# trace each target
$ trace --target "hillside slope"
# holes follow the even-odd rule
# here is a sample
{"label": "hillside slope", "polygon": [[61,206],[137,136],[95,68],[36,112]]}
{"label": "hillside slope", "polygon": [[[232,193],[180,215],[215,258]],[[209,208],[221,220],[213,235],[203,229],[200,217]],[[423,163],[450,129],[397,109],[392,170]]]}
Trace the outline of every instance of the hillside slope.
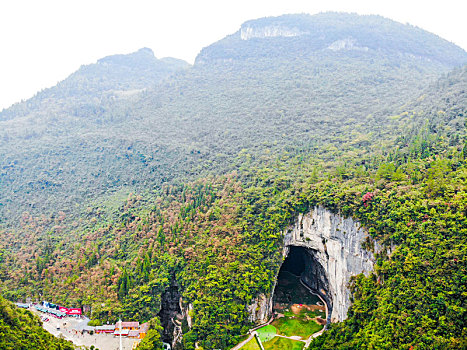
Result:
{"label": "hillside slope", "polygon": [[[293,15],[247,22],[239,32],[202,50],[194,67],[179,73],[140,95],[131,95],[131,90],[141,88],[140,77],[121,79],[121,72],[128,70],[125,64],[110,75],[109,82],[100,83],[102,71],[108,73],[108,67],[120,64],[124,56],[102,60],[96,65],[81,70],[45,94],[71,97],[64,99],[39,98],[39,104],[32,100],[2,113],[8,120],[1,122],[0,153],[2,187],[0,191],[1,218],[9,226],[21,226],[21,213],[25,213],[27,220],[41,221],[47,230],[53,229],[55,219],[65,213],[69,224],[84,214],[75,207],[83,205],[93,207],[96,198],[98,203],[120,201],[128,192],[159,188],[162,183],[193,179],[211,173],[225,173],[249,164],[269,163],[282,156],[315,153],[329,159],[336,159],[341,149],[353,149],[356,154],[367,153],[367,146],[389,130],[387,116],[418,94],[420,90],[440,74],[467,59],[467,54],[458,47],[419,29],[374,16],[362,16],[331,13],[313,16]],[[248,28],[266,27],[279,28],[284,25],[299,30],[304,35],[252,37],[242,41],[242,32],[252,32]],[[125,59],[146,71],[146,65],[139,63],[142,56],[148,56],[147,50],[141,50]],[[332,44],[349,38],[349,33],[355,36],[351,45]],[[75,102],[74,96],[86,95],[85,103]],[[123,97],[115,98],[122,86],[127,88]]]}
{"label": "hillside slope", "polygon": [[[353,283],[353,302],[348,321],[335,326],[312,344],[312,348],[345,349],[353,348],[424,349],[435,343],[441,348],[462,349],[463,319],[465,315],[465,264],[467,243],[465,233],[466,154],[465,130],[467,67],[456,70],[427,87],[422,94],[389,120],[397,121],[397,135],[387,134],[385,152],[373,151],[370,144],[368,153],[356,156],[351,149],[341,150],[340,156],[354,160],[345,164],[312,156],[279,160],[269,167],[250,167],[248,180],[236,174],[220,177],[211,177],[177,186],[166,186],[156,197],[129,196],[119,219],[87,231],[80,238],[69,237],[54,246],[50,236],[43,241],[45,248],[27,246],[15,255],[5,254],[6,293],[11,299],[39,293],[59,302],[65,301],[92,305],[94,318],[114,321],[115,311],[135,320],[148,320],[158,315],[164,304],[163,294],[171,286],[178,286],[185,306],[192,304],[192,328],[184,327],[184,348],[191,349],[198,340],[207,347],[229,348],[235,341],[235,336],[249,329],[247,305],[260,293],[272,293],[282,257],[282,230],[298,215],[316,204],[357,219],[384,248],[378,256],[375,273],[367,277],[359,276]],[[15,243],[15,237],[5,235],[5,241]]]}
{"label": "hillside slope", "polygon": [[84,65],[78,70],[52,88],[45,89],[38,93],[31,99],[14,105],[0,112],[0,122],[21,117],[27,117],[31,121],[33,129],[40,123],[48,124],[47,117],[56,116],[60,122],[56,125],[47,125],[47,127],[67,128],[67,118],[75,117],[84,118],[84,121],[92,121],[98,124],[99,111],[107,107],[106,105],[117,99],[130,96],[149,88],[178,71],[188,68],[189,64],[181,60],[170,58],[157,59],[150,48],[142,48],[136,52],[125,55],[116,55],[108,56],[98,60],[95,64]]}
{"label": "hillside slope", "polygon": [[433,34],[407,24],[401,24],[380,16],[371,15],[363,16],[355,14],[327,12],[314,15],[285,15],[277,17],[268,17],[245,22],[237,32],[202,50],[196,60],[197,64],[205,63],[214,61],[245,60],[261,57],[277,58],[282,57],[305,57],[327,51],[344,51],[356,53],[380,52],[387,56],[409,56],[424,60],[435,61],[447,66],[457,66],[465,63],[465,54],[464,50],[445,40]]}

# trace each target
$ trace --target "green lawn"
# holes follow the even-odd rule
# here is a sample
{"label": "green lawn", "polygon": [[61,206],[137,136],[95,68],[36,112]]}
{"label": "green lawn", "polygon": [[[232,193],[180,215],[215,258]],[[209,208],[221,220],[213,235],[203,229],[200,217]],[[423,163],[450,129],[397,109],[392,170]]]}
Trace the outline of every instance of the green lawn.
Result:
{"label": "green lawn", "polygon": [[241,348],[241,350],[261,350],[254,336],[250,341]]}
{"label": "green lawn", "polygon": [[277,333],[277,329],[272,325],[267,325],[256,330],[260,339],[262,343],[266,342],[274,338]]}
{"label": "green lawn", "polygon": [[296,335],[300,336],[304,339],[317,332],[324,327],[312,320],[305,320],[297,318],[282,317],[282,318],[275,320],[272,324],[278,329],[280,334],[288,336],[292,336]]}
{"label": "green lawn", "polygon": [[265,350],[302,350],[305,344],[305,343],[299,341],[295,341],[290,339],[278,337],[274,337],[273,339],[265,343],[263,343]]}

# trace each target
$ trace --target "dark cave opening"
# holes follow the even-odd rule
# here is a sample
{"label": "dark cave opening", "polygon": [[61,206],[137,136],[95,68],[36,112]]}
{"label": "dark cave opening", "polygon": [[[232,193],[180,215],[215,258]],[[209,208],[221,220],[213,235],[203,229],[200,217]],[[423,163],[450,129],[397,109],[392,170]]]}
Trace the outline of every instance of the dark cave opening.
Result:
{"label": "dark cave opening", "polygon": [[286,271],[292,273],[293,275],[300,276],[305,270],[305,260],[304,256],[303,247],[291,246],[288,254],[281,267],[281,271]]}
{"label": "dark cave opening", "polygon": [[[289,251],[279,271],[273,298],[273,304],[275,311],[280,312],[280,309],[292,304],[305,304],[322,305],[324,308],[323,299],[326,304],[328,309],[328,323],[332,309],[332,298],[329,292],[329,285],[325,270],[317,259],[315,250],[299,246],[289,246]],[[317,294],[321,297],[320,299]]]}
{"label": "dark cave opening", "polygon": [[180,292],[176,285],[172,285],[165,290],[161,297],[161,309],[158,315],[161,322],[161,326],[164,328],[162,336],[162,341],[171,344],[173,343],[175,336],[175,328],[181,326]]}

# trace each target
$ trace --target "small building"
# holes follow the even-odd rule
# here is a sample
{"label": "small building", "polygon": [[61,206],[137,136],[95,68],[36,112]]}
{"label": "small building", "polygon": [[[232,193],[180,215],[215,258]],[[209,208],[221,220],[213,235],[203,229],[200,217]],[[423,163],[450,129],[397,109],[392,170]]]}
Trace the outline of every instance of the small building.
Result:
{"label": "small building", "polygon": [[113,334],[115,336],[120,336],[120,333],[122,337],[128,337],[128,335],[130,331],[129,329],[125,329],[119,330],[121,329],[116,329]]}
{"label": "small building", "polygon": [[15,303],[17,307],[27,309],[30,307],[30,304],[24,303]]}
{"label": "small building", "polygon": [[139,338],[140,336],[140,330],[130,330],[128,334],[128,338]]}
{"label": "small building", "polygon": [[114,333],[115,331],[115,325],[104,325],[102,326],[96,326],[95,329],[96,333],[100,334],[101,333]]}
{"label": "small building", "polygon": [[55,309],[47,308],[42,306],[36,305],[35,308],[39,311],[51,315],[60,319],[66,316],[66,314]]}
{"label": "small building", "polygon": [[[138,330],[139,328],[139,322],[121,322],[121,328],[123,329],[134,330]],[[115,325],[115,329],[120,329],[120,322],[117,322]]]}
{"label": "small building", "polygon": [[142,339],[145,337],[148,332],[150,326],[148,322],[144,323],[140,326],[139,334],[139,338]]}

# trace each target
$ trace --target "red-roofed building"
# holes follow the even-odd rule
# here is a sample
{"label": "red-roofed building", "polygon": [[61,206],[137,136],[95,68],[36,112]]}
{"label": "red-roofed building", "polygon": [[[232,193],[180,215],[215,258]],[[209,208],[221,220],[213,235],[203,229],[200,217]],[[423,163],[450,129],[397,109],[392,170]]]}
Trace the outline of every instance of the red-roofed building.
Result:
{"label": "red-roofed building", "polygon": [[[125,330],[125,329],[132,330],[138,330],[139,328],[139,322],[121,322],[121,328]],[[117,322],[115,325],[115,330],[120,329],[120,322]]]}
{"label": "red-roofed building", "polygon": [[114,333],[115,329],[115,325],[104,325],[102,326],[97,326],[95,329],[96,333]]}
{"label": "red-roofed building", "polygon": [[139,334],[139,338],[142,339],[145,337],[148,332],[150,326],[148,322],[144,323],[140,326]]}
{"label": "red-roofed building", "polygon": [[140,331],[138,330],[130,330],[128,334],[128,337],[131,338],[139,338],[140,336]]}
{"label": "red-roofed building", "polygon": [[121,333],[122,338],[123,337],[127,337],[130,331],[129,329],[123,329],[120,331],[120,329],[115,329],[115,332],[112,334],[115,336],[120,336],[120,332]]}

